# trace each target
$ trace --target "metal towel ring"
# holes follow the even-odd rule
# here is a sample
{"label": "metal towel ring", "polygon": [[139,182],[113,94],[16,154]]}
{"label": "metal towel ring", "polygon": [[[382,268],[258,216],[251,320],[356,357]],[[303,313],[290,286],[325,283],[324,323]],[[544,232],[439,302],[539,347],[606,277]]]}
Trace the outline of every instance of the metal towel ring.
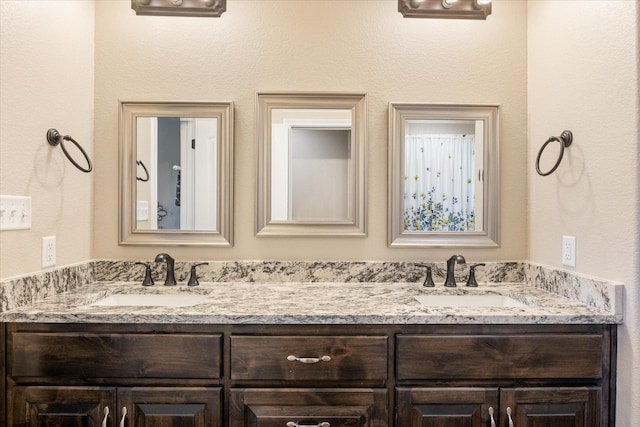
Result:
{"label": "metal towel ring", "polygon": [[[67,135],[63,136],[55,129],[52,128],[47,131],[46,139],[50,145],[55,146],[60,145],[65,155],[72,164],[78,169],[86,173],[92,172],[92,163],[90,159],[85,151],[71,136]],[[88,168],[84,168],[77,163],[70,155],[66,149],[64,143],[65,140],[70,141],[78,148],[85,158],[88,164]]]}
{"label": "metal towel ring", "polygon": [[[543,145],[539,151],[536,160],[536,170],[539,175],[544,176],[550,175],[552,173],[557,169],[561,162],[563,157],[565,148],[570,146],[572,142],[573,137],[571,131],[567,130],[562,132],[560,137],[551,136]],[[559,142],[561,147],[560,154],[554,166],[550,170],[546,172],[542,172],[540,169],[540,159],[543,152],[550,143],[555,141]]]}

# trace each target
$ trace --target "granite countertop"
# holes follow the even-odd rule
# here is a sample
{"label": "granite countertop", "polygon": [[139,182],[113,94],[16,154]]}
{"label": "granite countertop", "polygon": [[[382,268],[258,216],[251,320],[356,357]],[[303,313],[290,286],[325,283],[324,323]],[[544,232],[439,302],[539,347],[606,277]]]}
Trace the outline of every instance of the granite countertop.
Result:
{"label": "granite countertop", "polygon": [[[59,294],[29,305],[0,313],[0,320],[7,322],[92,323],[163,323],[210,324],[610,324],[621,323],[621,317],[525,284],[517,283],[480,283],[478,288],[463,287],[445,288],[440,285],[434,288],[425,288],[419,283],[323,283],[285,282],[245,283],[241,282],[219,283],[202,283],[196,287],[189,287],[183,284],[167,288],[159,283],[149,288],[132,282],[97,282],[81,286],[73,291]],[[186,293],[206,296],[203,302],[190,306],[175,307],[125,306],[96,306],[91,304],[107,296],[115,294],[182,294]],[[450,295],[455,294],[496,294],[509,296],[528,305],[524,307],[425,307],[414,298],[420,295]]]}

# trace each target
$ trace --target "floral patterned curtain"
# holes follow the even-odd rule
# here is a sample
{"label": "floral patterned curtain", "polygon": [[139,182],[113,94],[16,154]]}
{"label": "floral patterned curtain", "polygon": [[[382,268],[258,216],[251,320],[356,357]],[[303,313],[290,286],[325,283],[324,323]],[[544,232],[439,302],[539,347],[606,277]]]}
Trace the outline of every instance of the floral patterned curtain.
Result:
{"label": "floral patterned curtain", "polygon": [[475,231],[474,194],[474,135],[450,134],[405,135],[405,162],[404,229],[408,231]]}

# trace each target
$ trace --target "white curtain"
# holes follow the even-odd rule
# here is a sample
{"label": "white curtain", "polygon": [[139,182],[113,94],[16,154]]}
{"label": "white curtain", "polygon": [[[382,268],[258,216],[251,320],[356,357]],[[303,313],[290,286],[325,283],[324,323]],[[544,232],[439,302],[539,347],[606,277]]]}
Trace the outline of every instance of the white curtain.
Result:
{"label": "white curtain", "polygon": [[458,134],[419,134],[417,135],[405,135],[405,159],[404,228],[408,231],[475,231],[474,196],[474,136]]}

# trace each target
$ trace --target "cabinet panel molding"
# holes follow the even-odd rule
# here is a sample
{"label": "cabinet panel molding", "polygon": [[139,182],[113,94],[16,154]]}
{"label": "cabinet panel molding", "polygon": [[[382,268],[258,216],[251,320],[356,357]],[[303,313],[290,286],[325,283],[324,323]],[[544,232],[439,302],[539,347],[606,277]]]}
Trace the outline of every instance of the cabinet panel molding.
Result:
{"label": "cabinet panel molding", "polygon": [[140,378],[221,378],[221,335],[189,334],[104,333],[62,332],[47,333],[43,332],[14,332],[10,341],[9,375],[16,377],[34,377],[63,376],[69,378],[113,378],[117,377]]}
{"label": "cabinet panel molding", "polygon": [[222,426],[222,388],[192,387],[131,387],[118,389],[118,408],[127,407],[127,418],[132,426],[163,425],[188,425],[198,427],[215,427]]}
{"label": "cabinet panel molding", "polygon": [[10,426],[27,426],[31,427],[42,426],[100,426],[106,415],[109,427],[115,424],[111,421],[116,408],[116,392],[114,387],[44,387],[38,386],[22,387],[18,386],[11,389],[11,396],[8,407],[8,421]]}
{"label": "cabinet panel molding", "polygon": [[597,427],[609,425],[605,423],[601,424],[600,408],[601,404],[601,389],[597,387],[533,387],[529,388],[514,388],[501,390],[501,400],[503,409],[508,407],[512,408],[512,418],[515,426],[534,427],[538,426],[571,427],[579,426],[590,427]]}
{"label": "cabinet panel molding", "polygon": [[[387,378],[387,357],[388,349],[386,336],[258,336],[231,336],[231,380],[240,380],[337,381],[361,380],[363,385],[384,385]],[[293,358],[319,359],[306,364]],[[328,357],[327,361],[321,358]]]}
{"label": "cabinet panel molding", "polygon": [[388,426],[387,403],[387,394],[386,389],[360,389],[338,388],[333,389],[319,388],[274,388],[262,389],[234,388],[231,391],[230,414],[230,427],[245,427],[254,426],[265,427],[286,426],[290,422],[297,424],[315,423],[317,425],[327,421],[333,427],[347,426],[370,427],[384,427]]}
{"label": "cabinet panel molding", "polygon": [[418,388],[398,387],[396,393],[396,425],[404,427],[443,426],[460,426],[479,427],[488,426],[490,422],[490,407],[494,411],[496,422],[499,409],[498,388],[476,388],[442,387]]}
{"label": "cabinet panel molding", "polygon": [[600,379],[603,375],[603,336],[594,334],[571,335],[561,334],[549,334],[547,335],[451,335],[447,336],[415,335],[401,335],[397,337],[397,375],[399,380],[424,379],[562,379],[579,378]]}

